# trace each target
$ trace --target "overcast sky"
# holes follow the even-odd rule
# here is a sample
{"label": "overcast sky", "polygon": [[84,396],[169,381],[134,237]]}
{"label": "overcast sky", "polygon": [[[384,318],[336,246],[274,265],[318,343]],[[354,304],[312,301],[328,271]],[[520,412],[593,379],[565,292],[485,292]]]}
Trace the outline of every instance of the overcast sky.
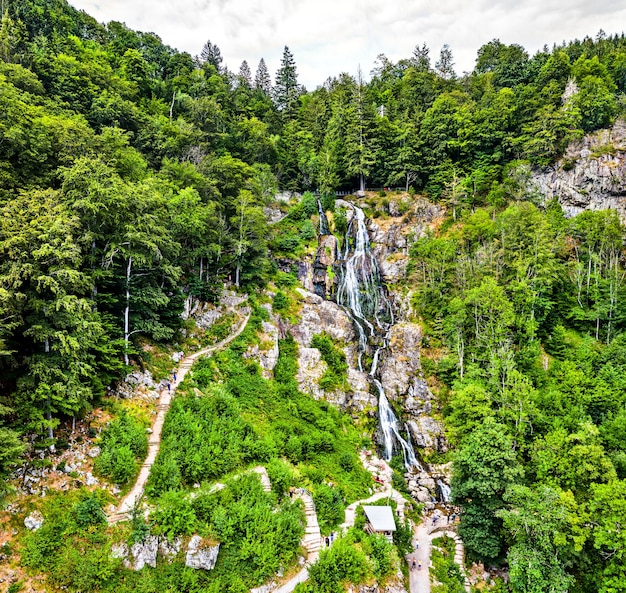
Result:
{"label": "overcast sky", "polygon": [[218,45],[228,69],[237,72],[242,61],[247,60],[254,75],[260,58],[264,58],[273,77],[279,65],[284,46],[288,45],[295,59],[300,82],[311,91],[331,76],[344,72],[355,74],[360,64],[364,74],[369,75],[378,55],[383,53],[392,61],[410,57],[416,44],[427,43],[434,63],[443,44],[448,43],[452,50],[457,73],[473,70],[477,48],[495,38],[507,44],[517,43],[525,47],[531,55],[544,46],[588,35],[594,37],[601,28],[609,34],[621,33],[626,22],[626,2],[611,0],[508,0],[499,2],[483,0],[160,0],[69,0],[72,5],[85,11],[101,22],[113,20],[125,22],[129,28],[158,34],[165,43],[193,55],[199,54],[205,41],[209,40]]}

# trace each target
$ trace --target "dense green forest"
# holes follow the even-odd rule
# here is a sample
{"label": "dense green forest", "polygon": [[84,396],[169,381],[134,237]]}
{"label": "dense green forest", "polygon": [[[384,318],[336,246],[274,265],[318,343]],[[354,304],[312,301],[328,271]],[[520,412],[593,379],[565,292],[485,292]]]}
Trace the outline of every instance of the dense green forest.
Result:
{"label": "dense green forest", "polygon": [[[287,309],[294,278],[278,269],[277,260],[297,261],[315,239],[316,200],[308,193],[280,225],[269,225],[264,212],[278,190],[319,191],[329,212],[334,210],[334,192],[394,186],[413,198],[417,193],[446,206],[445,220],[411,247],[407,289],[424,328],[424,369],[431,378],[454,449],[453,497],[462,509],[460,532],[472,559],[509,566],[512,592],[626,592],[626,383],[626,297],[623,224],[613,211],[586,212],[566,220],[557,201],[546,203],[528,185],[530,170],[554,163],[570,141],[610,124],[626,110],[626,39],[623,35],[571,41],[530,55],[521,47],[494,40],[479,49],[474,70],[458,77],[447,45],[436,57],[418,43],[412,56],[394,63],[380,55],[368,79],[343,73],[309,92],[298,83],[296,61],[287,46],[274,81],[262,59],[254,75],[245,61],[236,74],[224,68],[219,48],[208,41],[196,57],[165,46],[155,34],[132,31],[121,23],[101,24],[61,0],[7,0],[0,29],[0,477],[6,477],[34,438],[51,445],[60,421],[82,416],[101,401],[109,387],[145,356],[139,340],[166,343],[179,339],[185,299],[216,300],[225,282],[252,292],[273,280],[279,288],[273,309]],[[212,393],[214,400],[197,400],[188,393],[175,404],[149,495],[182,505],[175,493],[199,480],[217,478],[247,463],[272,461],[279,483],[286,461],[317,485],[318,504],[328,509],[327,528],[337,524],[337,505],[362,494],[365,485],[353,455],[328,449],[328,441],[357,445],[342,416],[310,402],[293,386],[293,343],[281,341],[281,365],[270,382],[239,360],[236,346],[199,369],[194,386]],[[145,449],[143,427],[123,418],[113,427],[99,473],[128,481]],[[210,438],[229,451],[226,467],[192,466],[182,445],[203,447],[191,418],[203,418],[215,432]],[[246,492],[229,495],[239,504],[249,493],[270,515],[273,504],[284,504],[289,542],[298,540],[298,510],[248,483]],[[187,532],[199,522],[214,533],[227,494],[187,510]],[[319,336],[317,345],[334,365],[324,380],[337,387],[344,383],[345,364],[327,337]],[[55,585],[95,591],[112,573],[78,585],[68,570]],[[325,490],[317,470],[347,485],[340,502]],[[276,415],[252,422],[244,411],[261,401]],[[171,574],[175,590],[200,590],[204,584]],[[38,557],[34,542],[29,566],[47,570],[58,557]],[[255,583],[277,568],[270,560],[253,574]],[[276,558],[292,562],[291,551],[276,545]],[[345,214],[336,210],[335,230],[345,229]],[[88,537],[98,546],[105,536],[94,528]],[[66,524],[50,536],[60,546]],[[221,430],[214,422],[219,410],[225,423]],[[266,439],[254,439],[261,421]],[[288,420],[294,408],[301,420]],[[227,442],[225,431],[240,438]]]}

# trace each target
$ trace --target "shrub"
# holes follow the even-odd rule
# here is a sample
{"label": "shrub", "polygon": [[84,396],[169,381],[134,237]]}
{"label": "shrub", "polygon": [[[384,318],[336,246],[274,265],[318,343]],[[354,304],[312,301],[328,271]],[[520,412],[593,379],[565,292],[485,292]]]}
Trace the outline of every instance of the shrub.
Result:
{"label": "shrub", "polygon": [[157,507],[151,516],[155,526],[155,532],[161,534],[165,535],[168,539],[172,539],[179,535],[188,535],[192,534],[196,527],[197,522],[195,513],[192,505],[186,494],[182,491],[167,491],[157,500]]}
{"label": "shrub", "polygon": [[286,309],[289,305],[289,301],[286,295],[282,291],[278,291],[275,295],[273,299],[273,309],[277,311],[282,311]]}
{"label": "shrub", "polygon": [[282,497],[289,489],[293,483],[293,474],[290,467],[284,462],[278,459],[272,459],[266,468],[272,485],[272,490],[278,497]]}
{"label": "shrub", "polygon": [[126,484],[138,471],[137,459],[145,457],[148,445],[148,438],[144,426],[124,410],[123,410],[118,418],[112,421],[102,434],[100,441],[102,449],[101,455],[95,460],[94,469],[98,475],[107,477],[119,484]]}
{"label": "shrub", "polygon": [[341,389],[348,390],[347,375],[347,371],[348,367],[345,353],[333,343],[332,339],[325,333],[314,335],[311,341],[311,346],[319,350],[322,358],[328,367],[325,373],[320,379],[319,383],[322,388],[326,390]]}
{"label": "shrub", "polygon": [[325,484],[321,484],[315,487],[313,494],[313,498],[316,508],[320,529],[325,534],[330,533],[330,531],[344,521],[345,515],[343,498],[341,492],[336,488],[329,487]]}
{"label": "shrub", "polygon": [[306,220],[302,225],[300,231],[300,235],[302,239],[306,241],[310,241],[316,238],[316,232],[315,227],[310,220]]}
{"label": "shrub", "polygon": [[106,516],[99,501],[93,496],[89,496],[75,505],[73,511],[74,518],[77,525],[82,528],[106,522]]}

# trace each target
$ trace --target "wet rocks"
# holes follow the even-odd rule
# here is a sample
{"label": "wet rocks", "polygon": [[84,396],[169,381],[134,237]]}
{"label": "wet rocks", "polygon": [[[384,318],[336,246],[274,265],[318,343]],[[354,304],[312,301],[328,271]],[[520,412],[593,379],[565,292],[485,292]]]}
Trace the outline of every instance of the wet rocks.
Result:
{"label": "wet rocks", "polygon": [[317,252],[312,271],[312,281],[314,288],[315,294],[325,297],[331,297],[334,292],[335,278],[334,274],[332,270],[337,258],[338,244],[335,235],[322,235],[319,239]]}

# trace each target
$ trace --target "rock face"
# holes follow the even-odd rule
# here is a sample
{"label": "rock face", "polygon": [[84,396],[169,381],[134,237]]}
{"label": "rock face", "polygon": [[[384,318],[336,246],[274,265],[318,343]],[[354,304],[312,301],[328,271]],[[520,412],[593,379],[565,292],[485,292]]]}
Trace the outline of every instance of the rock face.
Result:
{"label": "rock face", "polygon": [[[356,336],[352,321],[345,311],[334,302],[325,300],[320,296],[302,289],[296,289],[304,299],[300,322],[288,328],[299,346],[297,382],[300,390],[311,395],[317,399],[324,399],[337,406],[344,408],[349,407],[359,412],[376,405],[376,398],[370,394],[367,374],[356,370],[356,352],[354,346]],[[350,368],[348,370],[348,382],[351,387],[350,391],[325,392],[318,384],[327,367],[318,350],[310,347],[312,336],[323,332],[327,333],[333,339],[346,344],[344,348]]]}
{"label": "rock face", "polygon": [[145,538],[142,542],[138,542],[132,545],[130,552],[133,559],[132,568],[137,571],[141,570],[146,565],[153,567],[156,567],[156,563],[159,544],[159,537],[150,535]]}
{"label": "rock face", "polygon": [[618,120],[611,130],[601,130],[586,136],[579,141],[569,145],[564,156],[553,166],[533,174],[532,181],[545,200],[557,197],[566,215],[573,216],[585,210],[599,210],[611,208],[617,210],[622,221],[626,223],[626,121]]}
{"label": "rock face", "polygon": [[195,534],[191,539],[188,546],[185,563],[187,567],[195,569],[212,570],[215,566],[219,551],[219,544],[212,546],[205,546],[201,537]]}
{"label": "rock face", "polygon": [[301,318],[299,323],[290,327],[290,331],[299,345],[309,347],[313,335],[325,332],[337,341],[349,342],[355,339],[355,334],[351,319],[340,307],[333,302],[325,300],[319,296],[302,289],[296,289],[304,300]]}
{"label": "rock face", "polygon": [[420,325],[404,322],[393,326],[389,333],[389,345],[380,367],[380,378],[389,399],[394,400],[408,393],[415,379],[419,377],[421,371],[420,358],[420,349],[422,334]]}
{"label": "rock face", "polygon": [[314,292],[318,295],[324,297],[331,297],[334,292],[334,276],[331,271],[337,259],[338,244],[335,235],[324,235],[319,238],[318,248],[313,268],[312,282],[314,287]]}
{"label": "rock face", "polygon": [[388,283],[395,283],[401,281],[406,275],[406,269],[409,261],[408,256],[408,251],[411,245],[425,234],[432,222],[438,217],[442,215],[442,209],[424,199],[416,199],[411,209],[405,216],[400,214],[397,202],[391,201],[389,207],[392,218],[385,220],[368,220],[368,229],[373,247],[373,251],[378,263],[383,280]]}
{"label": "rock face", "polygon": [[263,370],[263,375],[268,379],[277,362],[279,354],[278,341],[278,329],[273,323],[267,322],[262,322],[262,333],[260,337],[260,344],[255,344],[249,348],[245,356],[255,358]]}

